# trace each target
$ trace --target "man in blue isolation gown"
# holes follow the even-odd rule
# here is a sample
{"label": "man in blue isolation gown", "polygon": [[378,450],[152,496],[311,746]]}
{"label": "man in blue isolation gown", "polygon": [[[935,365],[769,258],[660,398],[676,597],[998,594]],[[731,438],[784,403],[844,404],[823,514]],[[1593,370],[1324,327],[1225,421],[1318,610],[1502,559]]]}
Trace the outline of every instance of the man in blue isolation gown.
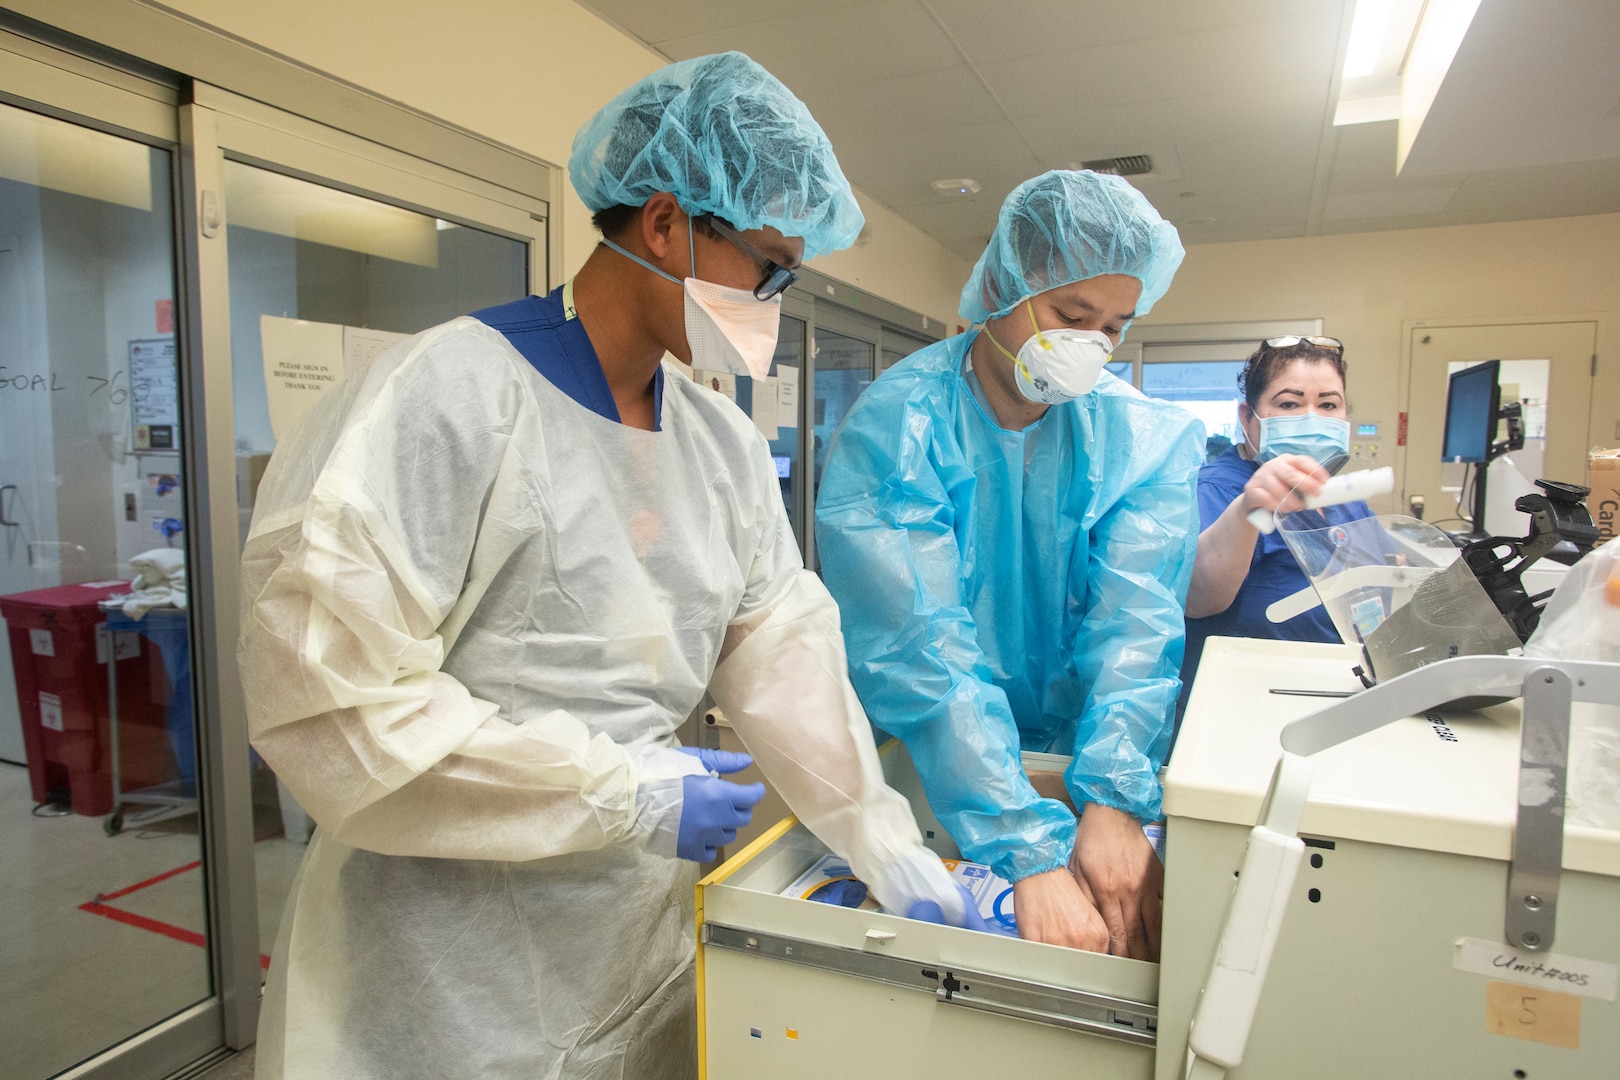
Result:
{"label": "man in blue isolation gown", "polygon": [[[975,329],[921,350],[884,373],[857,401],[832,444],[818,499],[816,536],[826,583],[840,605],[853,682],[873,723],[906,743],[934,811],[964,853],[1012,882],[1019,933],[1026,938],[1145,959],[1157,959],[1163,870],[1141,826],[1160,817],[1159,769],[1168,753],[1183,645],[1183,609],[1198,528],[1194,483],[1205,441],[1201,423],[1180,408],[1147,398],[1102,368],[1128,325],[1162,297],[1184,255],[1176,231],[1123,179],[1057,170],[1026,182],[1007,197],[994,234],[963,292],[959,311]],[[1021,765],[1021,750],[1073,755],[1063,783],[1072,805],[1037,794]]]}

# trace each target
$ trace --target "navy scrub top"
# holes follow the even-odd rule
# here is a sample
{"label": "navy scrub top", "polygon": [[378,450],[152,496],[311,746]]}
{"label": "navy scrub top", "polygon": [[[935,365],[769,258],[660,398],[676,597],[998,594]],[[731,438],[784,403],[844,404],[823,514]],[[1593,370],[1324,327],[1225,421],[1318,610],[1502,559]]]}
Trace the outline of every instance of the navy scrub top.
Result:
{"label": "navy scrub top", "polygon": [[[571,281],[543,297],[531,295],[510,303],[473,312],[472,317],[501,333],[540,375],[577,403],[614,422],[622,422],[598,358],[584,328],[571,306]],[[661,365],[654,376],[654,430],[661,430],[661,412],[665,373]]]}
{"label": "navy scrub top", "polygon": [[[1177,719],[1185,709],[1190,688],[1207,639],[1212,636],[1245,637],[1337,643],[1341,638],[1324,608],[1319,606],[1282,623],[1272,623],[1265,612],[1272,603],[1311,585],[1279,532],[1259,535],[1247,577],[1229,608],[1217,615],[1186,619],[1186,651],[1181,673],[1182,686]],[[1260,465],[1241,456],[1235,446],[1200,469],[1197,490],[1201,532],[1212,525],[1242,491]],[[1365,502],[1355,501],[1319,510],[1328,522],[1336,524],[1371,516],[1373,512]]]}

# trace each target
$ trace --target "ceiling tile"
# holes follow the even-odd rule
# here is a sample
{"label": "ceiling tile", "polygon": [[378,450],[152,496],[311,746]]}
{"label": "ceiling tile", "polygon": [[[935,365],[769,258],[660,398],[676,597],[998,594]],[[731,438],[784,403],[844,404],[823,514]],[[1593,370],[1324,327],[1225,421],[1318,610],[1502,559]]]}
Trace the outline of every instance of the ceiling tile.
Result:
{"label": "ceiling tile", "polygon": [[1309,213],[1309,199],[1307,195],[1285,198],[1256,198],[1228,197],[1210,201],[1197,207],[1156,206],[1177,228],[1195,236],[1207,230],[1220,230],[1238,227],[1277,227],[1291,225],[1303,234]]}
{"label": "ceiling tile", "polygon": [[1478,171],[1615,158],[1620,152],[1620,118],[1614,110],[1620,98],[1620,5],[1613,0],[1585,0],[1581,2],[1551,4],[1495,2],[1481,5],[1420,127],[1402,171],[1412,174]]}
{"label": "ceiling tile", "polygon": [[1382,122],[1348,125],[1337,128],[1331,182],[1334,191],[1360,191],[1383,190],[1393,187],[1397,181],[1396,168],[1398,121],[1391,120]]}
{"label": "ceiling tile", "polygon": [[1111,107],[1077,107],[1061,112],[1016,120],[1018,128],[1041,158],[1053,164],[1140,152],[1139,148],[1149,141],[1172,144],[1215,141],[1265,133],[1280,141],[1303,139],[1314,149],[1318,142],[1324,115],[1323,98],[1311,88],[1291,94],[1280,89],[1134,103]]}
{"label": "ceiling tile", "polygon": [[1330,191],[1326,197],[1323,213],[1323,223],[1357,219],[1387,219],[1416,216],[1432,217],[1441,213],[1458,189],[1454,187],[1431,187],[1406,190],[1363,192],[1344,192]]}
{"label": "ceiling tile", "polygon": [[1397,121],[1341,126],[1335,129],[1336,141],[1329,189],[1330,195],[1406,191],[1440,188],[1455,191],[1467,175],[1460,173],[1421,177],[1397,176],[1395,170]]}
{"label": "ceiling tile", "polygon": [[963,62],[953,43],[916,0],[888,0],[884,2],[819,10],[795,17],[771,20],[717,32],[662,41],[658,46],[667,54],[678,59],[733,49],[747,53],[801,96],[815,89],[855,80],[869,80],[953,67]]}
{"label": "ceiling tile", "polygon": [[1186,144],[1177,148],[1181,163],[1183,188],[1207,195],[1217,191],[1251,197],[1301,193],[1308,201],[1316,173],[1318,148],[1314,141],[1296,138],[1291,140],[1266,137],[1249,137],[1215,142]]}
{"label": "ceiling tile", "polygon": [[938,198],[927,185],[931,180],[965,177],[975,179],[983,186],[979,198],[999,202],[1016,184],[1043,171],[1041,164],[1029,151],[1010,125],[1003,122],[844,141],[834,145],[847,175],[861,177],[855,182],[895,208]]}
{"label": "ceiling tile", "polygon": [[1239,226],[1231,227],[1218,224],[1207,227],[1181,230],[1181,238],[1184,246],[1190,248],[1196,245],[1256,240],[1294,238],[1305,235],[1304,223],[1274,226]]}
{"label": "ceiling tile", "polygon": [[851,82],[824,87],[806,93],[803,100],[837,147],[845,140],[873,139],[896,133],[914,133],[1002,120],[1000,109],[970,68],[961,64],[950,68],[870,82]]}
{"label": "ceiling tile", "polygon": [[772,20],[860,5],[864,0],[681,0],[580,0],[581,4],[650,44],[700,35]]}
{"label": "ceiling tile", "polygon": [[1446,225],[1620,212],[1620,158],[1610,160],[1530,167],[1471,174],[1464,180],[1442,216]]}
{"label": "ceiling tile", "polygon": [[1247,27],[1229,27],[1150,40],[1127,42],[1106,50],[1085,51],[1060,63],[1029,57],[976,65],[1011,117],[1048,116],[1070,103],[1077,109],[1105,108],[1128,103],[1285,88],[1291,94],[1301,85],[1317,85],[1316,108],[1325,112],[1336,48],[1335,37],[1304,33],[1297,21],[1282,21]]}
{"label": "ceiling tile", "polygon": [[1331,38],[1336,36],[1342,9],[1341,0],[1200,0],[1194,3],[1120,3],[1115,0],[999,0],[995,4],[977,0],[928,0],[930,4],[973,62],[989,62],[1051,52],[1071,52],[1079,63],[1091,62],[1100,50],[1126,42],[1163,38],[1197,31],[1276,22],[1310,20]]}

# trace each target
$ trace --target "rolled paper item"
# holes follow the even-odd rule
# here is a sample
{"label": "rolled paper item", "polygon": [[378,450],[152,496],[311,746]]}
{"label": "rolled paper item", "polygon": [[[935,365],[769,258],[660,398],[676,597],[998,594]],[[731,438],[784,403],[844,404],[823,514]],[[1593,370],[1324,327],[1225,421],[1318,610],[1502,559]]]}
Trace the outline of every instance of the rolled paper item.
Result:
{"label": "rolled paper item", "polygon": [[[1330,478],[1317,494],[1301,496],[1306,509],[1314,509],[1365,499],[1390,492],[1394,487],[1394,475],[1391,466],[1343,474]],[[1246,518],[1251,525],[1264,534],[1270,534],[1275,529],[1273,512],[1257,509]]]}

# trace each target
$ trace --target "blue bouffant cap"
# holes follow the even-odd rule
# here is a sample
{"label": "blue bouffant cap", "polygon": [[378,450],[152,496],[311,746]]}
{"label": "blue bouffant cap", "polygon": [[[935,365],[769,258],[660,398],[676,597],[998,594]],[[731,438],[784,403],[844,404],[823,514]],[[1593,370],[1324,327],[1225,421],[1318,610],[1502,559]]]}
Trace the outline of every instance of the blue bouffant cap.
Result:
{"label": "blue bouffant cap", "polygon": [[865,220],[828,140],[803,103],[769,72],[739,51],[681,61],[654,72],[613,99],[577,132],[569,160],[570,178],[579,196],[593,212],[617,205],[642,206],[657,192],[671,193],[689,215],[714,214],[742,231],[771,225],[785,235],[805,239],[804,259],[852,245]]}

